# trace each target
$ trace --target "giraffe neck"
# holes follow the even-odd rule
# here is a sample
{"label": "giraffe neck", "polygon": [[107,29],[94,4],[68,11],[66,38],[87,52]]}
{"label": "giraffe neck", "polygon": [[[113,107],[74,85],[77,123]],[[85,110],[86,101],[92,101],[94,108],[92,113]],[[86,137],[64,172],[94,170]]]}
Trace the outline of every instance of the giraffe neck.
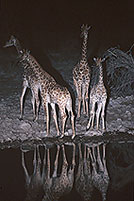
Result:
{"label": "giraffe neck", "polygon": [[17,40],[19,39],[16,39],[14,45],[16,48],[18,54],[21,54],[23,51],[19,41]]}
{"label": "giraffe neck", "polygon": [[103,83],[103,72],[102,65],[99,65],[99,83]]}
{"label": "giraffe neck", "polygon": [[39,65],[32,55],[29,55],[27,63],[29,64],[29,68],[34,69],[32,70],[37,71],[37,65],[39,69]]}
{"label": "giraffe neck", "polygon": [[29,75],[27,76],[31,75],[35,75],[33,76],[37,77],[37,70],[38,72],[37,67],[37,62],[35,62],[33,57],[30,55],[28,57],[28,61],[27,59],[22,62],[24,70],[24,74]]}
{"label": "giraffe neck", "polygon": [[87,60],[87,44],[88,36],[84,36],[82,47],[82,58],[83,60]]}

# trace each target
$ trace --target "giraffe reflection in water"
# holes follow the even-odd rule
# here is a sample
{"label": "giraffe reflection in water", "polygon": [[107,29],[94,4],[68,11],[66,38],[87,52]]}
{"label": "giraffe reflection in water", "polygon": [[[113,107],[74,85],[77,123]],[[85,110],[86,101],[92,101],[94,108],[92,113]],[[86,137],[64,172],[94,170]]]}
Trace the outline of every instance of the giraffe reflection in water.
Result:
{"label": "giraffe reflection in water", "polygon": [[[59,198],[66,194],[69,194],[73,187],[74,179],[75,158],[75,146],[73,143],[73,150],[72,163],[69,167],[66,156],[65,149],[64,145],[62,145],[62,152],[63,162],[61,170],[60,176],[58,176],[58,163],[60,147],[61,146],[57,145],[57,149],[56,158],[54,164],[54,170],[52,175],[50,178],[50,168],[49,163],[50,165],[50,159],[49,150],[47,150],[47,175],[46,173],[47,177],[45,179],[44,186],[44,190],[45,194],[43,200],[41,201],[59,200]],[[48,188],[49,185],[49,190]],[[69,168],[69,170],[67,169]]]}
{"label": "giraffe reflection in water", "polygon": [[35,201],[39,201],[43,195],[43,178],[41,172],[41,160],[39,151],[39,147],[37,146],[34,150],[33,167],[33,174],[31,175],[29,175],[28,170],[26,166],[24,154],[23,150],[22,153],[22,166],[24,171],[25,177],[26,189],[27,193],[25,201],[31,201],[31,200]]}
{"label": "giraffe reflection in water", "polygon": [[92,152],[91,154],[91,150],[89,147],[88,150],[91,158],[92,168],[92,178],[93,186],[98,190],[99,190],[102,196],[102,200],[105,201],[109,183],[109,177],[106,165],[106,160],[105,155],[106,157],[105,149],[106,151],[106,146],[105,144],[101,145],[103,146],[103,152],[102,161],[101,158],[100,151],[100,147],[98,144],[97,147],[97,157],[95,153],[95,148],[96,148],[94,145],[92,148]]}
{"label": "giraffe reflection in water", "polygon": [[[65,148],[63,144],[61,147],[57,144],[57,148],[53,171],[51,176],[51,171],[52,167],[50,166],[54,165],[50,162],[50,150],[45,148],[44,151],[44,156],[42,165],[41,163],[41,159],[39,151],[39,147],[37,145],[37,155],[36,152],[36,148],[34,151],[34,157],[33,162],[34,170],[32,175],[30,176],[26,167],[24,155],[24,152],[22,152],[22,166],[24,170],[25,176],[27,195],[25,201],[39,200],[46,201],[55,201],[60,199],[63,195],[68,194],[70,193],[73,187],[74,181],[75,158],[75,144],[73,144],[73,151],[71,164],[68,163],[65,151]],[[59,162],[59,158],[60,148],[62,151],[63,164],[62,164],[60,176],[58,174]],[[42,170],[41,172],[41,168],[42,166]]]}
{"label": "giraffe reflection in water", "polygon": [[[93,193],[93,188],[91,176],[91,169],[90,165],[89,154],[87,155],[87,150],[86,145],[84,145],[84,159],[82,156],[81,144],[78,145],[79,151],[79,161],[78,170],[76,175],[75,184],[76,191],[82,196],[85,201],[87,201],[91,199],[92,191]],[[86,158],[86,154],[87,156]]]}
{"label": "giraffe reflection in water", "polygon": [[[33,174],[29,176],[25,161],[24,152],[22,152],[22,166],[24,170],[27,190],[27,195],[25,201],[35,200],[50,201],[58,201],[62,196],[69,194],[72,190],[74,186],[77,192],[81,197],[84,201],[90,201],[92,198],[96,188],[101,194],[102,200],[105,201],[109,183],[109,177],[106,165],[106,144],[94,146],[96,145],[91,146],[88,144],[78,144],[78,156],[79,154],[78,166],[76,174],[74,174],[75,172],[76,161],[75,156],[77,154],[76,150],[76,146],[73,142],[73,148],[71,145],[71,152],[70,160],[66,155],[70,155],[64,145],[56,145],[56,151],[52,148],[47,148],[44,145],[43,155],[43,159],[41,159],[39,147],[38,145],[34,150],[33,167],[34,167]],[[52,156],[55,151],[54,160]]]}
{"label": "giraffe reflection in water", "polygon": [[[106,199],[106,194],[108,189],[109,181],[109,177],[106,165],[106,157],[105,159],[106,152],[105,154],[106,145],[104,144],[102,145],[103,149],[103,155],[101,160],[101,157],[100,152],[101,146],[97,145],[97,147],[93,146],[92,147],[86,146],[84,143],[84,154],[83,158],[82,155],[81,144],[78,145],[79,151],[79,162],[77,174],[76,173],[75,186],[76,190],[81,196],[84,200],[85,201],[90,201],[94,192],[95,187],[101,194],[102,198],[103,201],[107,200]],[[97,153],[95,151],[97,148]]]}

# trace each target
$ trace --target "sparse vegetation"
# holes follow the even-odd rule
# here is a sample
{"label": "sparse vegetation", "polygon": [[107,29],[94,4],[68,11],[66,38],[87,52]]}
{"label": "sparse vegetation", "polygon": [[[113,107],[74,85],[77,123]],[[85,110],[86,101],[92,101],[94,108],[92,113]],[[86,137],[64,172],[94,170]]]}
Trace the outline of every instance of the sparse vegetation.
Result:
{"label": "sparse vegetation", "polygon": [[[133,94],[134,88],[134,58],[132,54],[132,49],[134,45],[133,44],[129,51],[125,52],[118,47],[110,48],[104,52],[105,53],[101,56],[107,58],[106,61],[106,70],[104,66],[104,75],[106,71],[106,75],[103,76],[106,78],[106,85],[107,83],[109,90],[110,88],[110,93],[112,97],[124,96]],[[99,74],[98,69],[97,67],[93,65],[92,68],[92,79],[91,88],[92,86],[92,85],[98,82],[98,76]]]}
{"label": "sparse vegetation", "polygon": [[134,75],[134,58],[132,54],[132,46],[129,51],[125,52],[123,51],[118,48],[111,48],[105,52],[103,56],[108,56],[108,58],[106,62],[107,80],[107,82],[111,91],[111,95],[114,96],[122,96],[131,95],[133,91]]}

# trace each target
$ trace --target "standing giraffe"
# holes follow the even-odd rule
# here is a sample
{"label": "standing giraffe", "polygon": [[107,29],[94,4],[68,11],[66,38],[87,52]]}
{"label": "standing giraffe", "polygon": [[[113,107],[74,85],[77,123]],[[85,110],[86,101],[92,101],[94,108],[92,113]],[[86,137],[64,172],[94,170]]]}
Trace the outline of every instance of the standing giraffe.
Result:
{"label": "standing giraffe", "polygon": [[[38,112],[40,103],[39,98],[39,87],[38,80],[36,74],[36,72],[30,70],[28,67],[27,63],[23,62],[21,62],[24,70],[23,77],[23,88],[22,93],[20,99],[20,109],[21,113],[20,116],[20,120],[24,119],[23,118],[23,108],[24,98],[27,88],[30,88],[32,93],[32,100],[33,112],[34,116],[33,120],[37,120],[38,118]],[[7,41],[4,47],[8,47],[15,46],[16,49],[19,57],[20,59],[23,53],[23,50],[18,39],[12,35],[9,40],[10,41]]]}
{"label": "standing giraffe", "polygon": [[87,59],[87,49],[88,33],[89,28],[90,30],[90,25],[89,27],[86,25],[82,25],[81,30],[81,37],[85,39],[83,39],[82,50],[82,54],[80,62],[74,67],[73,72],[73,77],[74,85],[75,85],[78,98],[78,118],[80,117],[81,109],[81,102],[83,102],[83,113],[87,115],[88,115],[88,100],[89,96],[88,93],[90,81],[91,73],[91,71],[88,64]]}
{"label": "standing giraffe", "polygon": [[81,144],[78,145],[79,149],[79,161],[78,170],[76,175],[75,184],[76,191],[81,195],[84,200],[84,201],[88,201],[91,200],[92,192],[93,192],[93,188],[91,176],[91,170],[90,166],[89,153],[86,158],[87,151],[86,150],[86,145],[84,145],[84,158],[83,160],[82,155]]}
{"label": "standing giraffe", "polygon": [[[105,109],[107,98],[107,92],[105,86],[104,87],[103,76],[102,63],[106,58],[103,59],[99,58],[94,58],[95,63],[96,61],[96,66],[100,67],[99,68],[99,80],[96,86],[95,84],[91,90],[90,95],[90,106],[91,104],[90,118],[87,127],[87,131],[90,127],[92,128],[94,127],[94,123],[95,115],[96,114],[97,125],[96,128],[99,129],[99,124],[100,114],[101,112],[102,125],[102,129],[105,130],[105,122],[104,118],[105,114]],[[95,109],[96,103],[98,107],[96,112],[95,113]]]}
{"label": "standing giraffe", "polygon": [[50,104],[52,108],[53,112],[53,116],[55,123],[57,131],[57,135],[61,134],[60,133],[60,132],[57,119],[56,107],[55,109],[56,104],[58,105],[61,115],[62,122],[62,126],[61,137],[65,136],[64,135],[65,130],[65,126],[67,118],[66,109],[68,112],[68,114],[71,114],[72,132],[72,138],[76,137],[75,136],[74,117],[74,115],[72,107],[72,100],[71,95],[67,88],[60,85],[55,81],[56,80],[41,68],[41,67],[34,58],[34,56],[33,58],[27,50],[26,52],[24,52],[22,57],[22,61],[27,63],[29,69],[35,73],[39,82],[39,88],[41,93],[42,103],[45,111],[46,111],[47,130],[47,134],[48,136],[50,131],[49,126],[49,109],[48,105]]}
{"label": "standing giraffe", "polygon": [[93,170],[92,171],[92,181],[95,188],[99,190],[102,196],[102,200],[105,201],[106,201],[106,194],[108,189],[109,181],[109,177],[106,165],[105,152],[106,146],[107,145],[103,144],[103,156],[101,161],[100,150],[100,148],[98,144],[97,147],[97,157],[96,159],[95,152],[95,148],[93,145],[92,150],[92,154],[90,149],[90,151],[89,151],[92,163]]}

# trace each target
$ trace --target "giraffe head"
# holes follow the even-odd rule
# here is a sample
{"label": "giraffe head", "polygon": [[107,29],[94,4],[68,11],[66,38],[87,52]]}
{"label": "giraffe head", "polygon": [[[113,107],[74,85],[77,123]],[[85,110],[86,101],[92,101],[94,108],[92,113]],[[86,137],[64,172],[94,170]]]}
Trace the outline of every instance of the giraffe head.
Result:
{"label": "giraffe head", "polygon": [[16,44],[16,40],[17,40],[12,34],[9,40],[8,40],[4,46],[5,47],[15,46]]}
{"label": "giraffe head", "polygon": [[102,63],[103,62],[104,62],[106,58],[101,59],[103,58],[95,58],[94,56],[93,60],[95,61],[96,65],[96,66],[100,66]]}
{"label": "giraffe head", "polygon": [[87,25],[88,24],[84,25],[84,23],[81,27],[81,39],[83,37],[87,38],[88,36],[88,30],[92,27]]}

